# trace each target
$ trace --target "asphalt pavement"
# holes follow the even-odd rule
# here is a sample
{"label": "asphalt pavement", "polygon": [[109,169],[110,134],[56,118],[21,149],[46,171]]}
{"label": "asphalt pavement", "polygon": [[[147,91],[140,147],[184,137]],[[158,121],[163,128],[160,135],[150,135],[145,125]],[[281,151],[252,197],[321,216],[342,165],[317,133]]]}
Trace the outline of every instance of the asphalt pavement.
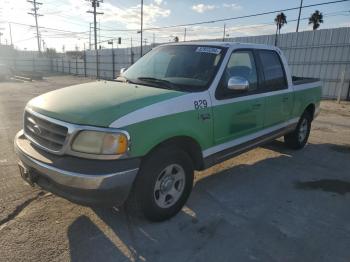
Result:
{"label": "asphalt pavement", "polygon": [[303,150],[293,151],[286,148],[280,139],[196,174],[196,183],[187,205],[176,217],[161,223],[151,223],[128,213],[124,208],[94,209],[77,205],[36,188],[32,188],[22,181],[17,166],[17,161],[13,148],[13,139],[17,131],[21,129],[23,109],[29,99],[38,95],[64,86],[86,82],[92,80],[73,76],[51,76],[41,81],[0,83],[0,261],[299,261],[317,261],[350,262],[350,103],[327,101],[322,102],[321,115],[314,121],[309,143]]}

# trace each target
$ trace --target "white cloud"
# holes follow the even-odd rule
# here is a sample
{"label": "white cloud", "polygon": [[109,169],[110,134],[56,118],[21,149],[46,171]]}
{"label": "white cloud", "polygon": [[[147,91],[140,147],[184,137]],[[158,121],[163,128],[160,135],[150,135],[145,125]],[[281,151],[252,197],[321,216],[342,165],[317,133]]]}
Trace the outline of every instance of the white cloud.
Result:
{"label": "white cloud", "polygon": [[194,11],[199,13],[203,13],[207,11],[215,9],[217,7],[214,5],[210,5],[200,4],[196,4],[198,5],[194,5],[192,6],[192,10],[194,10]]}
{"label": "white cloud", "polygon": [[229,8],[233,10],[241,10],[242,8],[242,6],[238,4],[234,3],[224,3],[223,6],[225,8]]}
{"label": "white cloud", "polygon": [[[192,6],[192,10],[199,13],[203,13],[207,11],[213,10],[221,7],[218,5],[201,4],[203,3],[199,4],[197,4]],[[242,6],[238,4],[234,3],[223,3],[222,6],[224,8],[228,8],[234,10],[241,10],[242,8]]]}
{"label": "white cloud", "polygon": [[[128,8],[123,9],[113,5],[109,3],[105,3],[103,6],[103,13],[104,11],[103,20],[105,22],[119,22],[125,25],[129,29],[133,28],[138,28],[140,25],[140,5],[132,6]],[[167,17],[170,15],[171,11],[156,4],[151,3],[144,5],[144,26],[151,26],[158,18]]]}
{"label": "white cloud", "polygon": [[154,0],[155,4],[160,5],[162,4],[163,0]]}

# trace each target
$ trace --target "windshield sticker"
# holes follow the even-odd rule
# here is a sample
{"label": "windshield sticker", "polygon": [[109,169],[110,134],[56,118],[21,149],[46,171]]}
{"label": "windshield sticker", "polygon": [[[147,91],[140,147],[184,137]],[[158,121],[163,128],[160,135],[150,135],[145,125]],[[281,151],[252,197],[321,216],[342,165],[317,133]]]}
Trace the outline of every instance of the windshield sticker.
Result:
{"label": "windshield sticker", "polygon": [[198,47],[196,50],[196,52],[205,53],[216,54],[216,55],[220,54],[221,50],[222,49],[210,47]]}

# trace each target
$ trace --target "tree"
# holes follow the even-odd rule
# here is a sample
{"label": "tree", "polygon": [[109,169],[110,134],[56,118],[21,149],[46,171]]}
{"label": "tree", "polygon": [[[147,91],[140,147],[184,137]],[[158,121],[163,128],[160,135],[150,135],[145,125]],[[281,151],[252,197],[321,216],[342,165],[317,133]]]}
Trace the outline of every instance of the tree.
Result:
{"label": "tree", "polygon": [[313,30],[317,30],[320,26],[320,24],[324,22],[323,18],[323,14],[318,10],[316,10],[309,18],[309,24],[308,22],[309,26],[311,23],[313,26]]}
{"label": "tree", "polygon": [[174,37],[174,42],[179,42],[179,37],[177,36]]}
{"label": "tree", "polygon": [[280,34],[281,29],[286,23],[287,25],[287,19],[286,15],[283,12],[279,13],[276,17],[274,21],[275,21],[276,27],[275,46],[276,44],[277,46],[277,32],[279,36]]}

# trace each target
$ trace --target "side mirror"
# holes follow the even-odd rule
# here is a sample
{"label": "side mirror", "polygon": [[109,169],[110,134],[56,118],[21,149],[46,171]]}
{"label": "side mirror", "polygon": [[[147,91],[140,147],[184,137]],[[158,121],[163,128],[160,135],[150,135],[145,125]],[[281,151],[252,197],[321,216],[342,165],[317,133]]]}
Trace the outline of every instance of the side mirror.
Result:
{"label": "side mirror", "polygon": [[126,68],[121,68],[120,71],[120,75],[124,75],[122,74],[128,69]]}
{"label": "side mirror", "polygon": [[234,76],[229,78],[227,88],[230,90],[238,92],[244,92],[248,91],[249,88],[249,84],[248,80],[243,77],[238,76]]}

